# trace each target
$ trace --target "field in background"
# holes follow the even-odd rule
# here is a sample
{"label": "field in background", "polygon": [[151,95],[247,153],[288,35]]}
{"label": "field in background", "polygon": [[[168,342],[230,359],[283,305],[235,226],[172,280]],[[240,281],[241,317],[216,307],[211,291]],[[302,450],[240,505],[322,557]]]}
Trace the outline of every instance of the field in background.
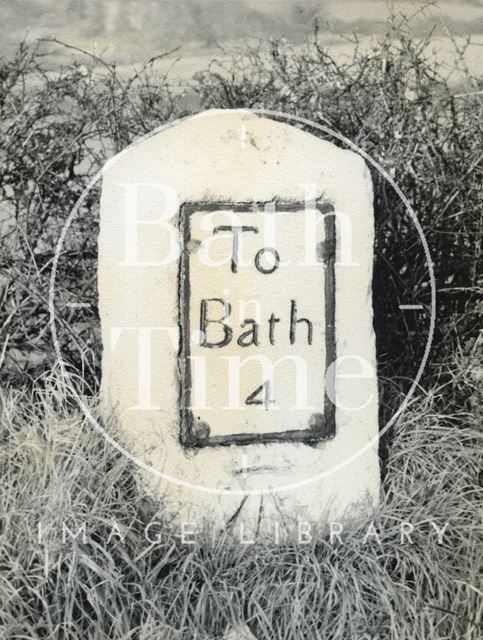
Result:
{"label": "field in background", "polygon": [[[377,48],[369,52],[354,47],[354,58],[341,66],[315,39],[297,50],[282,42],[271,42],[234,54],[230,63],[215,64],[183,85],[156,75],[150,62],[127,78],[118,74],[114,66],[72,49],[72,62],[60,70],[55,64],[55,43],[23,47],[0,67],[0,227],[0,339],[2,516],[0,543],[0,632],[4,638],[219,638],[229,624],[246,621],[258,639],[479,639],[482,615],[480,511],[482,504],[478,473],[481,466],[482,292],[481,245],[483,218],[483,81],[469,75],[457,90],[426,60],[428,41],[411,41],[404,21],[395,17]],[[307,546],[212,547],[206,540],[191,549],[171,535],[150,547],[142,531],[159,507],[145,498],[136,471],[82,420],[57,371],[48,324],[48,286],[55,245],[62,225],[87,182],[107,158],[143,134],[177,117],[211,107],[267,108],[307,117],[343,133],[379,161],[407,194],[423,226],[433,256],[438,292],[437,334],[422,387],[384,444],[384,503],[373,521],[383,543],[362,543],[368,522],[332,548],[324,537]],[[392,189],[375,173],[376,248],[374,305],[380,379],[384,393],[381,420],[400,400],[425,342],[426,317],[412,314],[398,320],[398,304],[409,299],[429,303],[427,269],[416,238]],[[97,191],[93,191],[74,224],[60,262],[61,278],[56,302],[63,350],[85,395],[95,404],[100,348],[96,311]],[[61,522],[87,522],[88,539],[62,542]],[[420,523],[411,546],[399,544],[400,521]],[[104,544],[113,519],[128,531],[124,544]],[[449,526],[441,546],[431,534],[430,521]],[[67,303],[81,299],[91,308],[71,310]],[[39,520],[44,528],[42,545],[37,542]],[[455,50],[455,66],[462,65],[463,55]]]}

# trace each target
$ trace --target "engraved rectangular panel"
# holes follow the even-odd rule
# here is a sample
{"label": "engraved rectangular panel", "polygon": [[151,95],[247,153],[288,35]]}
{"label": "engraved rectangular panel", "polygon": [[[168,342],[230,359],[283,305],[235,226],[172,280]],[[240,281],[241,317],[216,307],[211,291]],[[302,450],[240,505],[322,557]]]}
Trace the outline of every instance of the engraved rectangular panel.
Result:
{"label": "engraved rectangular panel", "polygon": [[258,442],[301,441],[314,442],[335,435],[334,408],[326,392],[327,382],[327,368],[335,359],[335,281],[334,270],[335,224],[331,205],[320,203],[315,209],[305,210],[304,204],[271,204],[185,204],[181,209],[180,228],[183,248],[179,266],[180,382],[181,440],[187,446],[246,444]]}

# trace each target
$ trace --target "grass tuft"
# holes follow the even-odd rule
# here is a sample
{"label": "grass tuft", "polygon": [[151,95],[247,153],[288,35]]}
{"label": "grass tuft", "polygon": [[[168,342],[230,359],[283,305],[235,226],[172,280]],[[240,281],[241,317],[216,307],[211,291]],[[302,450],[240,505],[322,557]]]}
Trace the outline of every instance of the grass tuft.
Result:
{"label": "grass tuft", "polygon": [[[385,500],[372,522],[362,522],[356,530],[342,534],[342,542],[315,535],[310,543],[239,545],[232,542],[201,539],[194,546],[183,544],[176,534],[152,528],[146,540],[146,526],[155,519],[162,522],[162,506],[145,495],[136,467],[104,441],[73,406],[60,378],[53,374],[33,391],[10,390],[1,394],[2,530],[0,540],[0,629],[2,638],[95,638],[156,640],[221,638],[228,628],[246,623],[257,639],[429,639],[475,640],[480,637],[483,606],[481,582],[481,538],[478,529],[482,499],[477,477],[481,462],[481,439],[476,418],[464,413],[442,414],[436,410],[441,391],[420,392],[393,430],[384,483]],[[401,522],[413,523],[412,542],[401,543]],[[432,521],[440,529],[447,525],[440,545]]]}

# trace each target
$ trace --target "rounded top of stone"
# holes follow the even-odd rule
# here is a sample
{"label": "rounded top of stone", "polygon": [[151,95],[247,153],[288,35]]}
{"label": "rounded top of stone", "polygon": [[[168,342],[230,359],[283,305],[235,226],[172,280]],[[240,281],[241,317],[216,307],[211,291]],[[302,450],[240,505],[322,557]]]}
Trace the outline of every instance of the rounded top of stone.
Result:
{"label": "rounded top of stone", "polygon": [[[359,157],[355,152],[342,149],[331,142],[304,130],[295,119],[291,122],[285,122],[275,119],[279,115],[275,112],[253,111],[249,109],[225,109],[213,108],[167,123],[133,143],[113,157],[116,162],[124,155],[131,157],[148,147],[169,145],[175,142],[181,147],[185,143],[189,148],[205,143],[208,149],[218,140],[226,144],[234,143],[241,148],[251,148],[261,151],[269,150],[272,145],[280,146],[293,145],[307,146],[307,153],[317,149],[317,153],[344,155],[346,163],[349,155]],[[280,112],[280,120],[285,116]]]}
{"label": "rounded top of stone", "polygon": [[167,124],[134,143],[118,154],[105,165],[103,174],[105,181],[155,182],[169,184],[183,201],[195,198],[266,201],[276,198],[301,201],[309,189],[317,198],[324,196],[335,202],[336,196],[348,191],[367,190],[367,167],[359,155],[303,130],[303,124],[289,124],[276,119],[268,112],[256,112],[245,109],[212,109]]}

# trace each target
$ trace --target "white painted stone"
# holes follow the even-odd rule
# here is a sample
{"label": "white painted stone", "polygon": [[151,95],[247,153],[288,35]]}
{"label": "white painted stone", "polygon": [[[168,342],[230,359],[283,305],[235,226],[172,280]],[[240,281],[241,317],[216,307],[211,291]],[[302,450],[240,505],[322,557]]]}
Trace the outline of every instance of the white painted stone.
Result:
{"label": "white painted stone", "polygon": [[[151,492],[164,496],[166,508],[174,514],[174,522],[208,522],[216,527],[245,525],[244,537],[255,528],[270,534],[276,522],[288,525],[297,519],[311,523],[348,520],[378,504],[380,483],[377,446],[378,414],[375,344],[372,322],[373,200],[370,174],[361,157],[291,126],[244,111],[209,111],[170,127],[120,153],[106,165],[103,180],[99,245],[99,304],[104,348],[102,393],[105,413],[116,412],[129,451],[156,472],[144,472]],[[336,211],[337,240],[335,327],[337,358],[353,356],[366,360],[374,374],[369,377],[338,377],[361,373],[360,361],[346,358],[339,366],[335,389],[339,404],[362,409],[336,408],[336,437],[313,445],[289,442],[186,448],[180,442],[178,340],[179,287],[179,260],[170,251],[170,238],[178,228],[181,204],[190,203],[303,202],[313,184],[316,197],[332,203]],[[326,296],[308,267],[285,268],[254,280],[252,264],[233,274],[230,269],[202,267],[199,260],[200,243],[212,232],[201,229],[206,213],[193,212],[190,219],[192,238],[189,253],[192,294],[191,318],[196,318],[196,300],[218,296],[227,288],[233,301],[253,291],[266,308],[281,312],[295,294],[301,305],[300,314],[314,319],[314,353],[302,344],[276,346],[271,356],[299,352],[307,361],[313,384],[320,385],[325,373],[323,341],[325,322],[322,309]],[[284,373],[278,383],[284,406],[278,409],[248,406],[241,410],[221,410],[220,394],[226,391],[226,374],[221,371],[220,349],[212,349],[207,360],[218,371],[207,379],[210,393],[216,388],[215,409],[203,411],[203,421],[210,422],[211,435],[228,435],[255,428],[262,432],[299,430],[307,424],[311,412],[292,411],[285,401],[293,385]],[[303,236],[294,213],[286,213],[277,246],[296,255]],[[259,234],[243,233],[243,254],[248,259],[261,247]],[[346,221],[352,226],[351,267],[341,252]],[[228,257],[230,234],[213,246],[213,258]],[[262,383],[254,368],[249,370],[254,382],[241,381],[243,393]],[[266,214],[240,212],[240,221],[254,220],[261,225]],[[266,318],[258,349],[268,355]],[[150,377],[139,387],[138,372],[150,362]],[[317,227],[317,243],[324,242],[324,224]],[[231,355],[245,355],[240,347],[229,346]],[[192,355],[200,355],[202,349],[191,340]],[[212,219],[219,225],[224,214],[218,211]],[[143,223],[136,226],[131,210]],[[196,321],[189,324],[191,334],[196,327]]]}

